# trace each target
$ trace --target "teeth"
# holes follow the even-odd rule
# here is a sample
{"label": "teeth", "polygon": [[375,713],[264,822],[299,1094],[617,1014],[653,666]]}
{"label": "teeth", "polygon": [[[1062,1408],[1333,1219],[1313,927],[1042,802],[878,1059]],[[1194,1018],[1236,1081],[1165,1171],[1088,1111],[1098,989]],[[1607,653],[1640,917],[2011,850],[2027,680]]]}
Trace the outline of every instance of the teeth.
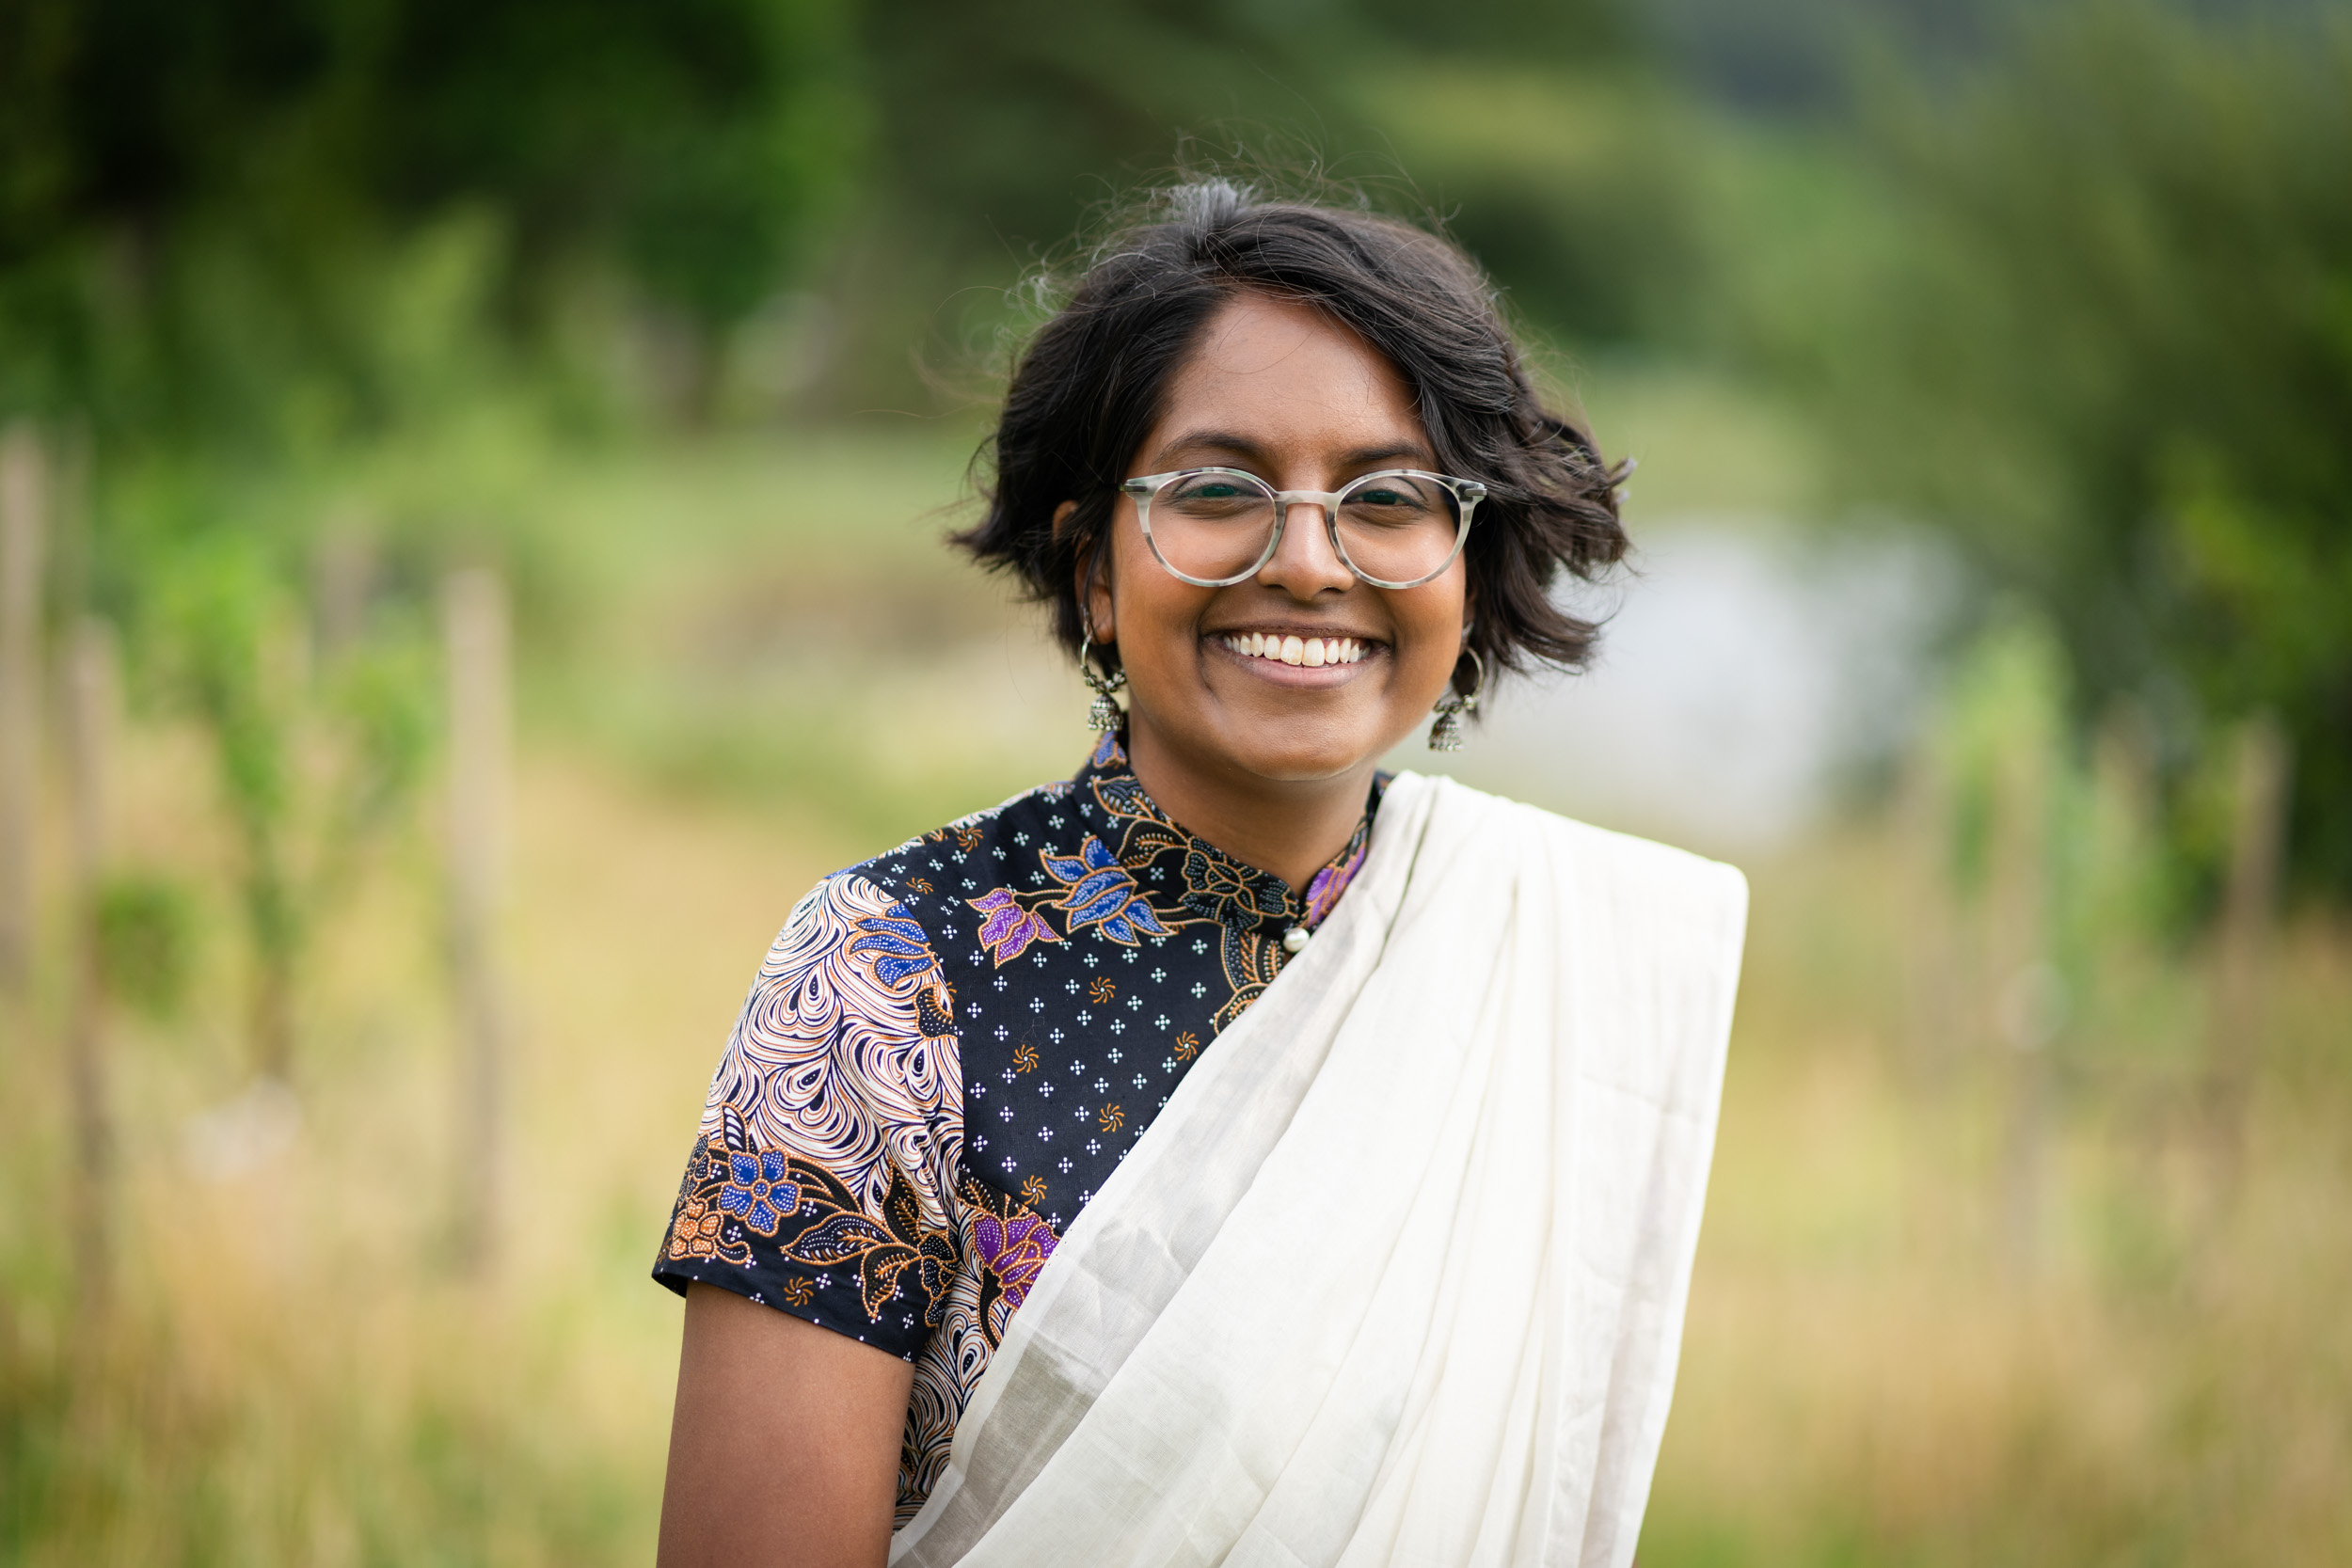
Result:
{"label": "teeth", "polygon": [[1351,638],[1301,638],[1294,636],[1272,636],[1255,632],[1232,635],[1222,639],[1230,649],[1245,657],[1273,659],[1291,665],[1310,668],[1361,662],[1368,653],[1365,645]]}

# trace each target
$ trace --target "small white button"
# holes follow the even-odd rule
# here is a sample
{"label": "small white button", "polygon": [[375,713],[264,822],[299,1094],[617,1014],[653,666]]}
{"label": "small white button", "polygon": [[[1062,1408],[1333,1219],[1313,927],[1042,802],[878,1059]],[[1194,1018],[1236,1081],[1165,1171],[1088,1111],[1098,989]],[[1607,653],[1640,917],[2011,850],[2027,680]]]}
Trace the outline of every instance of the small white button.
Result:
{"label": "small white button", "polygon": [[1282,944],[1289,953],[1295,955],[1302,951],[1308,943],[1311,934],[1305,927],[1293,927],[1286,931],[1282,938]]}

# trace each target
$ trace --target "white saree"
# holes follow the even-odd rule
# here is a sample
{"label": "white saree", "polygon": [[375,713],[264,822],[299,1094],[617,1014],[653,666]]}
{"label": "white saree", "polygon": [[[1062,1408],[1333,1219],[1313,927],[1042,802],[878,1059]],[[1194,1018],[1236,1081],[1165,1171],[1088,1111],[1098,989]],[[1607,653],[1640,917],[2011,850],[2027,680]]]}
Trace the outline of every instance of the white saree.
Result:
{"label": "white saree", "polygon": [[1666,1416],[1711,1149],[1744,921],[1746,885],[1734,869],[1409,773],[1391,784],[1364,869],[1306,949],[1201,1058],[1114,1176],[1063,1237],[961,1416],[946,1474],[893,1544],[892,1562],[920,1565],[1586,1565],[1623,1568],[1632,1558]]}

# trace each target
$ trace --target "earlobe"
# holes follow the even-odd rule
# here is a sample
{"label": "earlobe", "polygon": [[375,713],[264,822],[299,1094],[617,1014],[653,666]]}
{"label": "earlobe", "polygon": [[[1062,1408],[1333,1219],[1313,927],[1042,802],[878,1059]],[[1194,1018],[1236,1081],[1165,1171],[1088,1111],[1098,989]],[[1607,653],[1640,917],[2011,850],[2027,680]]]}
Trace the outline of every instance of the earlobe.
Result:
{"label": "earlobe", "polygon": [[1096,582],[1089,584],[1082,577],[1081,607],[1088,632],[1094,641],[1104,647],[1115,647],[1117,641],[1116,620],[1113,609],[1114,599],[1106,584]]}
{"label": "earlobe", "polygon": [[[1099,538],[1081,548],[1075,568],[1075,587],[1084,627],[1090,640],[1106,647],[1116,642],[1115,621],[1107,570],[1096,572],[1097,550],[1108,542]],[[1054,525],[1058,532],[1077,503],[1066,500],[1056,512]]]}

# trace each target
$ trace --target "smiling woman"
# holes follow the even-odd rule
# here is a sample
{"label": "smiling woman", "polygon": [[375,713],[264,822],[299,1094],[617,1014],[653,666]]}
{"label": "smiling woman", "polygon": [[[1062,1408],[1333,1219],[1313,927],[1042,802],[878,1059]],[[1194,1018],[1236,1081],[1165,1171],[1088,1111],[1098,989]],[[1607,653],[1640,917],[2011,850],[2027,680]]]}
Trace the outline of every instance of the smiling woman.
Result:
{"label": "smiling woman", "polygon": [[1629,1561],[1664,1416],[1708,1153],[1745,901],[1736,872],[1432,780],[1377,774],[1376,760],[1432,714],[1443,746],[1494,669],[1581,662],[1596,633],[1549,596],[1560,572],[1590,577],[1623,554],[1612,469],[1582,433],[1541,405],[1477,270],[1453,246],[1399,222],[1208,184],[1181,188],[1108,245],[1022,358],[998,428],[989,515],[960,542],[1043,601],[1098,695],[1099,743],[1079,772],[822,881],[791,913],[723,1053],[656,1276],[689,1298],[661,1539],[664,1562]]}

